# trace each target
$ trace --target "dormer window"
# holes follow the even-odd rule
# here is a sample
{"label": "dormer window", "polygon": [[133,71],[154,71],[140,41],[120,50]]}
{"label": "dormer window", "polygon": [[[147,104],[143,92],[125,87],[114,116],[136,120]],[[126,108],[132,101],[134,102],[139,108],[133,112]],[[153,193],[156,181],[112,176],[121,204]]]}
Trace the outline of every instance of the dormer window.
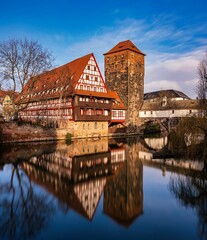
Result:
{"label": "dormer window", "polygon": [[164,97],[163,98],[161,102],[161,106],[163,106],[163,107],[167,105],[167,97],[166,96]]}

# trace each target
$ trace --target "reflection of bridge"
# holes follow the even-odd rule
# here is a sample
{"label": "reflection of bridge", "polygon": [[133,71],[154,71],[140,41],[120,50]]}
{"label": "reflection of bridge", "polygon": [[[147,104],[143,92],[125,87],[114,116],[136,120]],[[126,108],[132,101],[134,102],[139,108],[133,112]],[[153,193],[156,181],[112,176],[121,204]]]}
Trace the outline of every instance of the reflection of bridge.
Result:
{"label": "reflection of bridge", "polygon": [[193,173],[191,172],[197,173],[202,172],[204,168],[204,163],[203,161],[195,160],[189,160],[181,159],[177,160],[173,158],[165,157],[164,152],[163,154],[162,149],[166,147],[168,142],[167,137],[163,137],[159,138],[145,138],[144,140],[144,144],[139,152],[139,157],[143,164],[149,166],[158,168],[162,170],[164,175],[166,170],[174,172],[183,172],[184,174]]}

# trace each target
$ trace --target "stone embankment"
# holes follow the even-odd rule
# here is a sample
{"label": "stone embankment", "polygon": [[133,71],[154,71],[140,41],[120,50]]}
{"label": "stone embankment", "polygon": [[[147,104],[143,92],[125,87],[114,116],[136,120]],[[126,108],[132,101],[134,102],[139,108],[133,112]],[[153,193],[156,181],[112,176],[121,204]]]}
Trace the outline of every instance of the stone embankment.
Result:
{"label": "stone embankment", "polygon": [[23,124],[19,125],[16,123],[1,123],[0,126],[0,142],[3,143],[19,142],[40,141],[48,141],[60,139],[65,139],[65,138],[67,131],[65,130],[58,130],[58,131],[54,128],[49,128],[28,124]]}

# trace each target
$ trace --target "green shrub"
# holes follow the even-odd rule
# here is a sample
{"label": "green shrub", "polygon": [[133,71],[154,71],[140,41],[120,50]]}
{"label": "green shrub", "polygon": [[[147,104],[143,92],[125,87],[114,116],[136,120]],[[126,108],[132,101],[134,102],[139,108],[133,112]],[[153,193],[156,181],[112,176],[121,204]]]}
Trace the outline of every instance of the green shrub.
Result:
{"label": "green shrub", "polygon": [[152,123],[148,123],[145,128],[144,130],[144,134],[151,134],[160,133],[160,125],[158,124]]}
{"label": "green shrub", "polygon": [[72,144],[71,143],[72,136],[71,133],[67,133],[66,136],[66,144],[68,145]]}

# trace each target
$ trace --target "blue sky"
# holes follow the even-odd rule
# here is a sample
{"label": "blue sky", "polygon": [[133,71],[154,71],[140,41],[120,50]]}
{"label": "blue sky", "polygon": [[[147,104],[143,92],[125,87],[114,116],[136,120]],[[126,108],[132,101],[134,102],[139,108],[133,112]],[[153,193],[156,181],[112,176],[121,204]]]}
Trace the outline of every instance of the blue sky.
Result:
{"label": "blue sky", "polygon": [[103,73],[103,65],[104,59],[102,54],[106,52],[119,42],[129,39],[142,51],[146,53],[145,76],[145,92],[171,88],[183,91],[192,98],[196,98],[195,88],[197,80],[197,68],[198,64],[205,56],[207,48],[207,0],[145,0],[141,1],[135,0],[128,0],[80,1],[60,0],[56,1],[42,0],[29,1],[23,0],[12,0],[10,1],[2,1],[0,9],[0,40],[6,40],[13,37],[26,37],[33,40],[37,40],[46,48],[50,49],[56,58],[55,65],[60,65],[89,53],[93,52]]}

